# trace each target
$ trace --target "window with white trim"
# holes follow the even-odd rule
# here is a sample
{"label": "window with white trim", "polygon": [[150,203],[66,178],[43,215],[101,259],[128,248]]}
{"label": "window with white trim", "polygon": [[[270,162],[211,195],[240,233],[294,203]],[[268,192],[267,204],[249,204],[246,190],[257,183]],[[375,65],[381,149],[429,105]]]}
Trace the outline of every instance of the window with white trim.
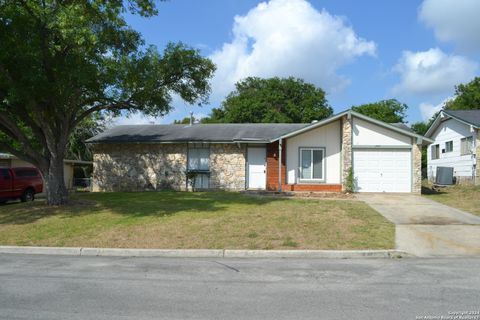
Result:
{"label": "window with white trim", "polygon": [[434,145],[432,145],[431,148],[431,158],[432,160],[439,159],[440,149],[438,144]]}
{"label": "window with white trim", "polygon": [[470,137],[466,137],[461,139],[461,155],[468,155],[472,153],[473,145],[473,138],[471,135]]}
{"label": "window with white trim", "polygon": [[324,169],[325,161],[324,162],[325,148],[300,148],[300,157],[299,161],[300,165],[300,169],[299,178],[300,182],[319,182],[325,180],[325,167]]}
{"label": "window with white trim", "polygon": [[447,141],[445,144],[445,151],[446,153],[454,151],[453,150],[453,141]]}

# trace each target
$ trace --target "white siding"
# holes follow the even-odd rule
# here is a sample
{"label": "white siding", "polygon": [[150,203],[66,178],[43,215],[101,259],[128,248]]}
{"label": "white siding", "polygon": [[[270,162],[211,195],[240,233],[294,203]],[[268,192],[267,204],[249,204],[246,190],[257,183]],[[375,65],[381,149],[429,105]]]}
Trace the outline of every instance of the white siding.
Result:
{"label": "white siding", "polygon": [[317,128],[287,139],[286,143],[287,183],[290,184],[296,184],[299,170],[299,147],[320,147],[325,148],[326,155],[324,161],[326,161],[325,169],[326,171],[326,179],[325,183],[330,184],[341,184],[341,151],[340,147],[341,143],[341,126],[340,121],[336,121],[319,128]]}
{"label": "white siding", "polygon": [[353,126],[352,130],[353,134],[353,145],[386,146],[407,146],[411,145],[412,138],[403,134],[398,133],[394,131],[363,120],[362,119],[354,118],[353,121]]}
{"label": "white siding", "polygon": [[[454,119],[449,119],[440,124],[431,137],[435,142],[428,146],[427,159],[428,163],[427,168],[428,178],[432,180],[435,178],[437,166],[454,167],[454,175],[460,177],[472,177],[473,173],[473,164],[475,163],[475,159],[473,155],[461,155],[461,138],[476,135],[470,131],[470,126],[469,126]],[[439,144],[439,159],[432,160],[431,146],[436,144]],[[445,149],[445,143],[448,141],[453,141],[453,152],[442,153],[442,149]],[[475,142],[475,137],[473,139]]]}

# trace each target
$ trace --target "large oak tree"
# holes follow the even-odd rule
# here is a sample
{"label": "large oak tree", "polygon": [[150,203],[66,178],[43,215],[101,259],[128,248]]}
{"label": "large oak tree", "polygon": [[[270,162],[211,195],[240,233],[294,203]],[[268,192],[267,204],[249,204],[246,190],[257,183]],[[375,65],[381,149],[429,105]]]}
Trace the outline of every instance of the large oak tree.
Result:
{"label": "large oak tree", "polygon": [[127,25],[123,15],[130,13],[148,17],[157,14],[155,0],[75,0],[0,0],[0,148],[36,165],[41,170],[46,183],[47,203],[54,205],[63,204],[67,199],[67,191],[63,182],[63,163],[71,133],[82,121],[99,112],[116,114],[138,112],[154,115],[163,115],[171,110],[172,93],[178,95],[188,103],[205,103],[210,91],[209,80],[215,70],[211,61],[200,56],[199,52],[181,43],[167,45],[162,54],[154,47],[145,45],[140,34]]}
{"label": "large oak tree", "polygon": [[203,122],[246,123],[303,123],[323,119],[331,115],[333,111],[326,99],[324,91],[314,85],[293,77],[287,78],[267,78],[249,77],[236,83],[234,91],[230,93],[222,103],[221,108],[214,108],[209,117],[201,120]]}

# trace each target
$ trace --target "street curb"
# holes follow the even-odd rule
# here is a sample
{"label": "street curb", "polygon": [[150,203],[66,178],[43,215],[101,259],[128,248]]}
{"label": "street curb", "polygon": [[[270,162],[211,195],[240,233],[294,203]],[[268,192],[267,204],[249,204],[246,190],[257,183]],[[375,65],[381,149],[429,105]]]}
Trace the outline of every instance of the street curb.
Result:
{"label": "street curb", "polygon": [[399,250],[242,250],[220,249],[133,249],[111,248],[93,248],[71,247],[37,247],[15,246],[0,246],[0,253],[27,254],[59,255],[78,256],[101,256],[124,257],[160,257],[205,258],[320,258],[343,259],[368,258],[399,258],[411,256],[407,253]]}
{"label": "street curb", "polygon": [[[80,256],[111,256],[134,257],[188,257],[195,258],[199,257],[208,258],[223,258],[223,250],[197,249],[184,249],[180,250],[170,249],[132,249],[110,248],[81,248]],[[1,247],[0,250],[1,253]]]}
{"label": "street curb", "polygon": [[394,250],[228,250],[224,250],[224,257],[227,258],[322,258],[343,259],[366,258],[389,258],[406,257],[407,253],[402,251]]}

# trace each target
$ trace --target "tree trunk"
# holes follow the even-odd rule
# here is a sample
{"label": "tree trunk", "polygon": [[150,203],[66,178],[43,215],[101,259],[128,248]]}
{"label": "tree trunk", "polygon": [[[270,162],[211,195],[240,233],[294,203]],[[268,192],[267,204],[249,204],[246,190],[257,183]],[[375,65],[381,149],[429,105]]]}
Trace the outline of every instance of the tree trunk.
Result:
{"label": "tree trunk", "polygon": [[45,187],[47,200],[47,204],[52,205],[60,205],[65,204],[68,198],[68,192],[64,182],[64,170],[63,159],[51,159],[50,164],[46,173],[44,173]]}

